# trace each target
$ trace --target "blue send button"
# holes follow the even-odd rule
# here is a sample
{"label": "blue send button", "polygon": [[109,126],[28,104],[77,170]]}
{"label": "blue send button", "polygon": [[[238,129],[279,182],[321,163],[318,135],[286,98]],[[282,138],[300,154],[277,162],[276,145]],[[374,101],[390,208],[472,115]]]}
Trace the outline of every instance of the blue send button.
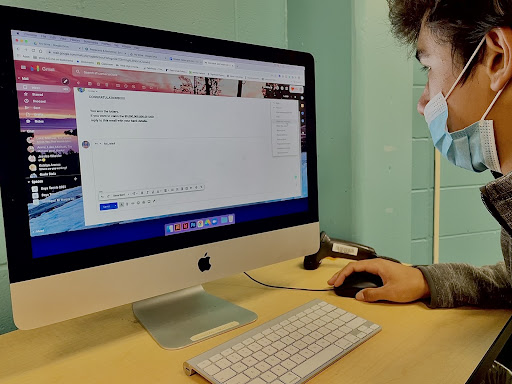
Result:
{"label": "blue send button", "polygon": [[118,203],[116,202],[114,203],[100,204],[100,211],[116,209],[118,209]]}

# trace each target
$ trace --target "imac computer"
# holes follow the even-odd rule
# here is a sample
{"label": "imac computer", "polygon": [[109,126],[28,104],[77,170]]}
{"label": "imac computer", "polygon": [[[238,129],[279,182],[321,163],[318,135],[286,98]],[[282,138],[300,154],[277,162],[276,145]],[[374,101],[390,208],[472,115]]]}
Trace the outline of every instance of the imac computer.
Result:
{"label": "imac computer", "polygon": [[256,314],[204,292],[201,283],[316,252],[319,246],[316,159],[313,58],[310,54],[10,7],[0,7],[0,97],[2,113],[0,181],[14,322],[21,329],[31,329],[133,302],[134,314],[163,347],[177,348],[255,320]]}

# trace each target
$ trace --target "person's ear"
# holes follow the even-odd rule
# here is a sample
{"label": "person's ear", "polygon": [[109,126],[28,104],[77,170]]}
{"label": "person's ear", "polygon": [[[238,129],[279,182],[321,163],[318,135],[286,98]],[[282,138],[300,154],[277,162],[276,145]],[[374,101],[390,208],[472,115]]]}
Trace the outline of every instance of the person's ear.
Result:
{"label": "person's ear", "polygon": [[503,88],[512,77],[512,28],[508,27],[501,27],[499,28],[493,28],[486,36],[486,52],[484,62],[486,70],[491,82],[490,84],[491,88],[494,92],[497,92]]}

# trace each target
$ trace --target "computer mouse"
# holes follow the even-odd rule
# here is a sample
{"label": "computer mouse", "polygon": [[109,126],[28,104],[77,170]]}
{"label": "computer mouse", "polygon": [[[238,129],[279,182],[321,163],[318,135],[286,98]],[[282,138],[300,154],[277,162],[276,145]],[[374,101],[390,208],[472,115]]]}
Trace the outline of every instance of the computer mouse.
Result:
{"label": "computer mouse", "polygon": [[367,288],[377,288],[383,286],[383,282],[379,275],[372,274],[367,272],[354,272],[345,279],[342,285],[334,288],[335,294],[340,296],[347,297],[354,297],[361,290]]}

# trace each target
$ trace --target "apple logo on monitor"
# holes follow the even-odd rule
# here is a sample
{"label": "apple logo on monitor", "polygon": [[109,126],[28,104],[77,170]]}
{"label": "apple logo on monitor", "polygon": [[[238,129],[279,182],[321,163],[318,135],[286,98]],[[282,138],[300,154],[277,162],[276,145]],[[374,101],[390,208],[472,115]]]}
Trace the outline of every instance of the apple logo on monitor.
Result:
{"label": "apple logo on monitor", "polygon": [[200,271],[203,272],[209,270],[210,270],[211,266],[210,261],[209,263],[210,258],[206,252],[204,256],[205,257],[200,258],[198,262],[198,266]]}

